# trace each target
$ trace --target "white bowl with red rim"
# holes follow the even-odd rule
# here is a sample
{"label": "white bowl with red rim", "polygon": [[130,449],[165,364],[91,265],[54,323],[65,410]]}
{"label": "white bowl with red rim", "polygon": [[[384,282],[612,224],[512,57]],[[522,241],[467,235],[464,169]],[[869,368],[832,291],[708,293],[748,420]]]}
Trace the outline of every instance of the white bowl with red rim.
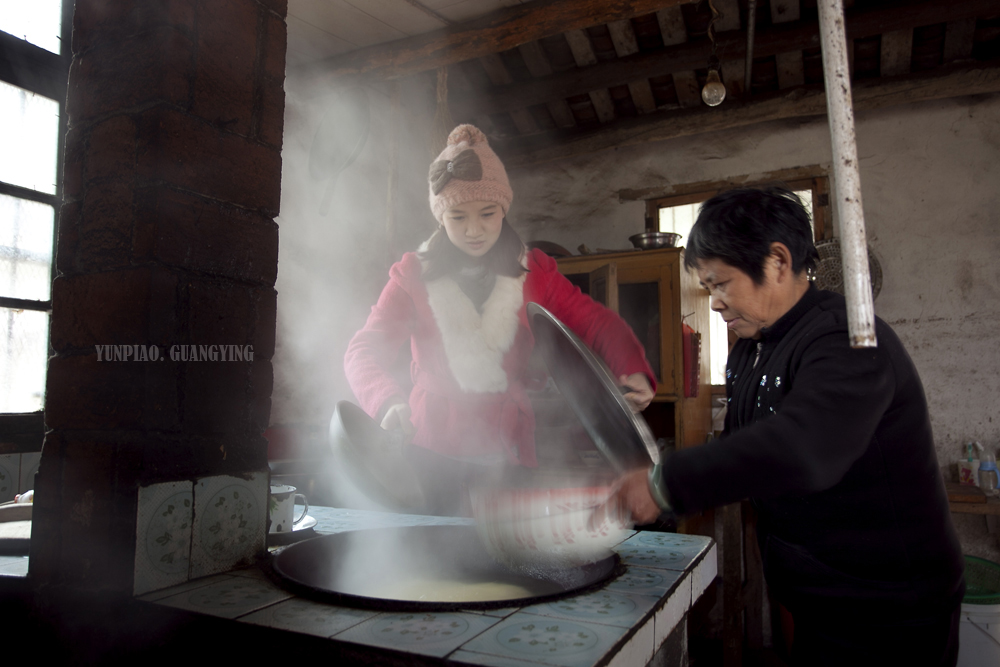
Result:
{"label": "white bowl with red rim", "polygon": [[537,489],[533,488],[495,489],[474,488],[470,492],[472,511],[480,538],[491,555],[500,562],[518,567],[544,566],[573,567],[598,562],[612,555],[612,547],[628,537],[631,531],[631,518],[614,503],[606,504],[615,489],[611,485],[594,487]]}

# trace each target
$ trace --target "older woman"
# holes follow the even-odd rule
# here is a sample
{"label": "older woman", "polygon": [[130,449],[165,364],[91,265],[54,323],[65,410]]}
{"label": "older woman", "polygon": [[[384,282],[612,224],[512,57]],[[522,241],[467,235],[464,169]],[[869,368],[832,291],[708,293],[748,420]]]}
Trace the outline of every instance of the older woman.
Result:
{"label": "older woman", "polygon": [[622,479],[618,498],[628,506],[638,524],[649,523],[663,512],[690,513],[749,498],[757,510],[759,542],[769,589],[794,618],[793,663],[812,665],[903,664],[954,665],[957,658],[958,616],[964,589],[962,556],[951,518],[934,447],[926,402],[918,373],[903,346],[886,322],[877,320],[877,349],[850,349],[845,302],[840,295],[816,289],[807,277],[815,258],[808,215],[795,195],[783,188],[731,190],[706,201],[691,233],[684,261],[711,294],[711,303],[739,338],[727,363],[727,418],[723,437],[703,446],[677,451],[665,461],[661,474],[638,470]]}

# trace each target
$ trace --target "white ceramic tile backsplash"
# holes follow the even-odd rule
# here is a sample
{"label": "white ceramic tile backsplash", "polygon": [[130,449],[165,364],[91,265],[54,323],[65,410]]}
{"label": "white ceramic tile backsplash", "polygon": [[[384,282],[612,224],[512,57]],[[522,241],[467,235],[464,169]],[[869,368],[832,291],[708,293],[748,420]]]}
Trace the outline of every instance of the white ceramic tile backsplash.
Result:
{"label": "white ceramic tile backsplash", "polygon": [[190,577],[195,578],[230,570],[237,566],[251,563],[256,554],[265,550],[268,488],[268,475],[259,471],[250,475],[248,479],[225,476],[217,476],[198,480],[194,486],[195,517],[192,538]]}
{"label": "white ceramic tile backsplash", "polygon": [[194,515],[193,484],[189,481],[156,484],[139,488],[136,530],[136,549],[134,575],[134,594],[137,595],[187,581],[189,572],[192,529]]}

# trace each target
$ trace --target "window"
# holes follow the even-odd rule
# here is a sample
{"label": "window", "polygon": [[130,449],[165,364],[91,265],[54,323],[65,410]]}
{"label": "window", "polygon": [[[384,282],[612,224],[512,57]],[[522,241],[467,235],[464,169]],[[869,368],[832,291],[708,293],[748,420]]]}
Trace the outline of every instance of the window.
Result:
{"label": "window", "polygon": [[[736,184],[720,184],[716,187],[690,193],[647,201],[647,220],[656,226],[655,230],[680,234],[679,246],[683,246],[688,235],[697,218],[701,203],[720,192],[732,188]],[[780,180],[800,197],[810,214],[815,241],[826,237],[826,209],[828,202],[826,177],[820,176],[811,178],[790,180],[776,178],[763,181],[769,183]],[[724,385],[726,361],[731,343],[725,323],[721,316],[713,312],[711,316],[710,347],[711,385]]]}
{"label": "window", "polygon": [[65,132],[64,107],[69,52],[68,39],[72,2],[60,0],[35,0],[23,3],[6,3],[0,11],[0,379],[0,413],[30,413],[42,410],[47,356],[55,223],[61,199],[60,168],[63,136]]}

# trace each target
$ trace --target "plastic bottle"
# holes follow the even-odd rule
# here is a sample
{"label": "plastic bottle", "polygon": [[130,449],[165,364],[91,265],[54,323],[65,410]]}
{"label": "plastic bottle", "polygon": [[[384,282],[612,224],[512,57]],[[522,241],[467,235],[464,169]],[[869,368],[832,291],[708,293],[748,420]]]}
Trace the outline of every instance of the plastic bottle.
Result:
{"label": "plastic bottle", "polygon": [[958,461],[959,484],[978,487],[979,485],[978,472],[980,465],[979,459],[974,458],[973,447],[978,443],[968,442],[965,444],[967,455],[967,461]]}
{"label": "plastic bottle", "polygon": [[994,454],[990,451],[983,454],[979,469],[979,481],[980,489],[989,496],[995,496],[1000,495],[1000,475],[998,471]]}

